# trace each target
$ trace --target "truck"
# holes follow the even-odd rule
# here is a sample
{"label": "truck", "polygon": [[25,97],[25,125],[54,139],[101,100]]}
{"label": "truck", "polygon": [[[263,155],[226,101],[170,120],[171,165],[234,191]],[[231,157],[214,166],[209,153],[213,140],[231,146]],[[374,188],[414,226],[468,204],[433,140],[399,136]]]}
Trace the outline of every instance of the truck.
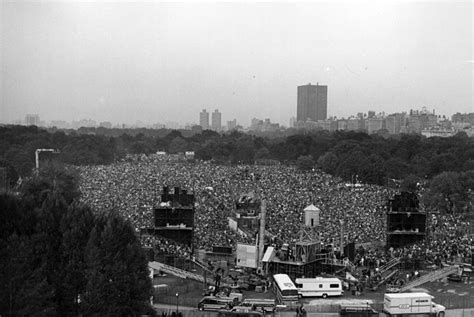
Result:
{"label": "truck", "polygon": [[388,293],[384,294],[384,300],[383,313],[389,317],[444,317],[446,308],[444,306],[437,304],[432,301],[433,297],[429,294],[421,292],[414,293]]}

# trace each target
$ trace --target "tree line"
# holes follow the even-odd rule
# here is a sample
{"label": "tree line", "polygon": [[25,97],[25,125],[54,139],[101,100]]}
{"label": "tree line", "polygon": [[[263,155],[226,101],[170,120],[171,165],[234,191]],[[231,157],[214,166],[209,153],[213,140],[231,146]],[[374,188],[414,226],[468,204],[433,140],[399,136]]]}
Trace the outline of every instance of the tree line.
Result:
{"label": "tree line", "polygon": [[[138,133],[127,130],[120,135],[117,129],[93,128],[83,128],[77,131],[49,131],[32,126],[8,126],[0,128],[0,166],[10,166],[11,175],[29,176],[34,166],[34,151],[38,148],[51,148],[60,149],[59,160],[65,163],[76,165],[108,164],[128,153],[137,154],[149,154],[160,150],[170,153],[179,153],[187,151],[195,151],[197,159],[212,160],[221,163],[245,163],[250,164],[260,160],[274,160],[288,164],[296,164],[301,156],[307,160],[302,168],[320,168],[324,171],[351,181],[356,175],[361,182],[385,185],[388,179],[403,179],[410,175],[415,175],[421,178],[429,179],[443,172],[461,172],[474,169],[474,140],[462,132],[450,138],[428,138],[413,134],[405,134],[389,138],[358,132],[349,131],[298,133],[288,136],[272,138],[264,138],[235,131],[225,134],[220,134],[208,130],[198,133],[186,135],[177,130],[160,130],[140,129]],[[53,154],[43,153],[45,157]]]}
{"label": "tree line", "polygon": [[21,316],[38,315],[42,316],[101,315],[134,316],[154,313],[149,303],[152,289],[147,266],[147,260],[133,229],[131,224],[116,214],[100,215],[92,211],[89,207],[77,203],[78,192],[76,177],[73,172],[56,166],[45,166],[39,175],[23,183],[18,194],[0,194],[0,315],[5,316]]}
{"label": "tree line", "polygon": [[[97,128],[82,128],[78,130],[61,131],[54,129],[49,131],[32,126],[0,126],[0,166],[6,168],[10,184],[14,185],[18,176],[29,176],[34,166],[34,151],[38,148],[50,148],[59,149],[60,154],[42,153],[42,160],[47,160],[51,156],[64,163],[75,165],[109,164],[129,154],[150,154],[160,150],[170,153],[181,153],[194,150],[196,159],[213,161],[219,164],[251,164],[270,161],[285,164],[293,164],[302,170],[318,168],[325,172],[351,182],[358,182],[385,185],[406,180],[424,183],[428,183],[441,174],[451,182],[468,178],[461,184],[469,184],[471,175],[468,171],[474,170],[474,138],[470,138],[463,131],[450,138],[428,138],[414,134],[404,134],[386,138],[380,135],[369,135],[365,132],[345,131],[319,131],[311,132],[293,131],[293,134],[285,135],[280,134],[263,137],[235,131],[221,134],[208,130],[197,133],[188,130],[144,129],[128,130]],[[464,185],[460,192],[454,197],[468,197],[467,189]]]}

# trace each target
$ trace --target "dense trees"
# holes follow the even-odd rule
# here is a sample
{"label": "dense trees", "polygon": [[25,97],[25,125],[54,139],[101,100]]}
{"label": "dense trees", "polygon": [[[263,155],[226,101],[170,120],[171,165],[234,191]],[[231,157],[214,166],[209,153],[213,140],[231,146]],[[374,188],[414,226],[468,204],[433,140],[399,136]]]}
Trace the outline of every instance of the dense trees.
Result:
{"label": "dense trees", "polygon": [[311,155],[303,155],[297,158],[296,165],[297,166],[299,170],[306,171],[310,170],[313,168],[314,168],[315,163]]}
{"label": "dense trees", "polygon": [[472,204],[474,196],[474,192],[471,191],[474,187],[474,170],[459,173],[455,172],[444,172],[436,176],[431,180],[429,190],[425,197],[425,203],[430,206],[439,210],[449,212],[457,212],[472,211]]}
{"label": "dense trees", "polygon": [[[277,160],[285,164],[298,164],[298,158],[310,156],[314,162],[313,166],[333,175],[341,177],[347,181],[356,180],[364,182],[385,185],[392,179],[402,180],[412,175],[426,181],[444,172],[463,172],[474,169],[474,138],[469,138],[464,132],[449,138],[426,138],[419,135],[407,134],[391,137],[385,137],[358,132],[337,131],[332,133],[327,131],[293,134],[271,138],[264,138],[235,131],[225,134],[220,134],[207,130],[197,134],[184,130],[159,130],[141,129],[131,130],[82,128],[77,131],[55,131],[51,133],[35,127],[10,126],[12,127],[0,127],[0,166],[7,167],[10,183],[15,184],[16,175],[30,175],[34,164],[34,150],[39,147],[48,147],[60,149],[61,153],[56,159],[69,164],[107,164],[122,157],[127,153],[148,154],[159,150],[171,153],[181,153],[185,151],[195,151],[197,159],[212,160],[217,163],[235,164],[242,163],[251,164],[256,161],[268,159]],[[44,153],[43,160],[47,160],[48,156]]]}
{"label": "dense trees", "polygon": [[[104,315],[130,316],[137,312],[143,311],[144,304],[150,297],[151,280],[149,279],[145,256],[141,249],[132,227],[117,216],[112,214],[104,218],[99,219],[91,232],[85,253],[87,266],[85,271],[87,282],[83,298],[84,302],[84,311],[87,315],[97,313]],[[103,305],[104,301],[109,305]]]}
{"label": "dense trees", "polygon": [[39,176],[35,177],[23,184],[19,195],[0,194],[0,286],[0,314],[5,316],[28,315],[114,315],[123,316],[138,315],[153,312],[148,304],[151,291],[151,282],[149,278],[145,256],[140,247],[139,242],[130,223],[116,215],[97,216],[87,207],[75,202],[78,195],[74,175],[64,169],[52,166],[44,167]]}

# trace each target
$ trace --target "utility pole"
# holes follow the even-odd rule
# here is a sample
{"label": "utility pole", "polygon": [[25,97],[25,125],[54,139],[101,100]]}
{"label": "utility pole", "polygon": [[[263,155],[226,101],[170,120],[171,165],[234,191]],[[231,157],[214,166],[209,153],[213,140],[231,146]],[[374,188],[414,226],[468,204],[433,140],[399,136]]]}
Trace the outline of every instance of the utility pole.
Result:
{"label": "utility pole", "polygon": [[341,260],[343,257],[343,243],[344,227],[344,221],[342,220],[340,220],[340,226],[341,224],[340,231],[340,250]]}
{"label": "utility pole", "polygon": [[179,312],[179,305],[178,307],[179,303],[179,294],[177,291],[176,296],[176,316],[178,316]]}

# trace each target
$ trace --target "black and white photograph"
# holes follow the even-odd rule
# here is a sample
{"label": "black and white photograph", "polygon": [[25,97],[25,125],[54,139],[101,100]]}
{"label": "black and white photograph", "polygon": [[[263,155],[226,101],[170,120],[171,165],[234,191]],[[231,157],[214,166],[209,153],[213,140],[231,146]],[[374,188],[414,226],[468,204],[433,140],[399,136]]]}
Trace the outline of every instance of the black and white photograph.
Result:
{"label": "black and white photograph", "polygon": [[470,0],[222,0],[0,0],[0,316],[304,317],[474,317],[474,2]]}

